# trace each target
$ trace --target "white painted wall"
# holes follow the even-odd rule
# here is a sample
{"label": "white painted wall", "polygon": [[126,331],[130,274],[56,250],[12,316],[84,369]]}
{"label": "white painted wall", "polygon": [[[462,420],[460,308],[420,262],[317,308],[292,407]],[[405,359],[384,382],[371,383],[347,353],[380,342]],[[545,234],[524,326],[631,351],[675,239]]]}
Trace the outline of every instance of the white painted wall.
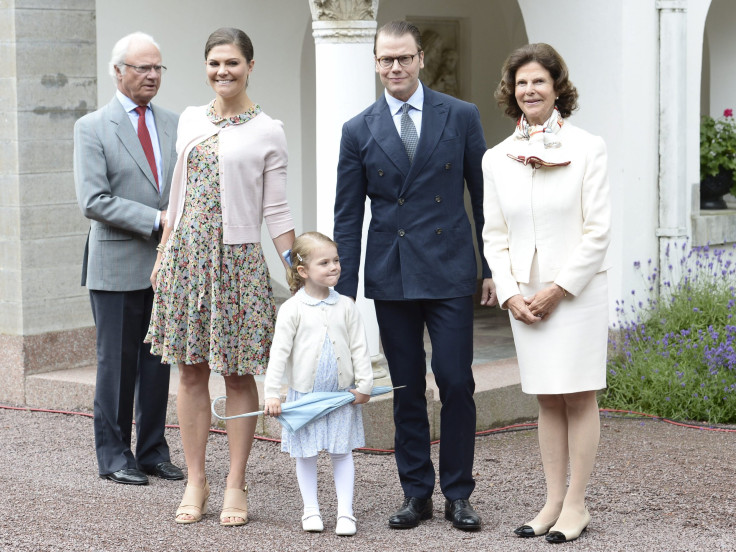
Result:
{"label": "white painted wall", "polygon": [[[312,213],[313,209],[303,209],[303,202],[311,201],[314,189],[314,44],[311,34],[311,17],[307,0],[218,0],[212,3],[195,0],[157,1],[143,0],[97,0],[98,80],[98,103],[103,106],[113,96],[115,87],[107,72],[107,66],[114,43],[124,35],[138,30],[151,34],[161,47],[163,62],[168,68],[154,103],[180,113],[186,106],[206,104],[215,96],[205,78],[204,45],[210,33],[221,26],[234,26],[246,31],[254,45],[255,69],[250,79],[249,94],[270,116],[283,121],[289,147],[288,198],[295,219],[297,234],[304,229],[303,213]],[[264,225],[262,239],[267,260],[275,281],[286,286],[284,272]]]}

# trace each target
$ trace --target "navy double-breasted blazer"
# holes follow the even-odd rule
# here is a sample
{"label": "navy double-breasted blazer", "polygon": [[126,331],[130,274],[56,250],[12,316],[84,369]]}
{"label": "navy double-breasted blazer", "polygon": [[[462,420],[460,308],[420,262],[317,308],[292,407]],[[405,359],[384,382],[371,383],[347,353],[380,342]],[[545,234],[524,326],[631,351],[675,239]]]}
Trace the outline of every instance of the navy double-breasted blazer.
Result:
{"label": "navy double-breasted blazer", "polygon": [[[371,218],[367,239],[364,273],[366,297],[380,300],[443,299],[472,295],[476,292],[477,266],[470,222],[465,208],[464,191],[467,182],[478,244],[482,244],[483,214],[483,177],[481,163],[486,147],[478,110],[474,105],[431,90],[425,86],[421,132],[413,164],[410,163],[383,95],[369,108],[344,124],[338,165],[335,207],[334,232],[342,266],[342,273],[337,289],[341,294],[355,297],[357,292],[365,198],[370,198]],[[490,279],[490,269],[483,258],[481,274]]]}

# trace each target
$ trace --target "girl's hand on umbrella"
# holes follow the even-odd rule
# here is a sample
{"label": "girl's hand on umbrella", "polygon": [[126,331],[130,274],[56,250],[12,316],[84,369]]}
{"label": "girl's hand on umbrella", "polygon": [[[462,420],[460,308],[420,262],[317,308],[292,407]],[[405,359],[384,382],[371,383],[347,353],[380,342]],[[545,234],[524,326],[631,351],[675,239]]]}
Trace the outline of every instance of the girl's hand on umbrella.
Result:
{"label": "girl's hand on umbrella", "polygon": [[270,416],[275,417],[281,415],[281,402],[279,398],[269,398],[265,399],[264,410],[264,414]]}
{"label": "girl's hand on umbrella", "polygon": [[370,400],[371,396],[370,395],[361,393],[354,389],[349,389],[349,391],[355,396],[355,400],[354,403],[357,404],[362,404],[366,403]]}

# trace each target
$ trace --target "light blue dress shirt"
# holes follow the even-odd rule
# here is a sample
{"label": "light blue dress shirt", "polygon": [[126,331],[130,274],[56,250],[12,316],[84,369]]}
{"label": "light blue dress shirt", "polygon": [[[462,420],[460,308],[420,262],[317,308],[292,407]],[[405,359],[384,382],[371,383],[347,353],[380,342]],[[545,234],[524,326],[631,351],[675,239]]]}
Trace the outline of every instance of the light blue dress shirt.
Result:
{"label": "light blue dress shirt", "polygon": [[407,112],[414,123],[417,133],[418,139],[421,133],[422,111],[424,99],[423,85],[420,81],[417,89],[407,102],[399,100],[390,95],[387,90],[383,91],[391,114],[398,133],[401,135],[401,125],[402,107],[404,103],[408,103],[413,108]]}

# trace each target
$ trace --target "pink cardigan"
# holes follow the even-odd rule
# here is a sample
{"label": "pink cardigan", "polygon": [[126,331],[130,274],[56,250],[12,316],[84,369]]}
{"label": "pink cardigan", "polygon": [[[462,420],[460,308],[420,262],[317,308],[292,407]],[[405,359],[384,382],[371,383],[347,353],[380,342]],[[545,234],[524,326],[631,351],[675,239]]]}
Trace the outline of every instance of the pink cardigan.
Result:
{"label": "pink cardigan", "polygon": [[225,244],[259,243],[261,239],[261,226],[265,217],[270,236],[274,238],[295,228],[286,197],[286,180],[287,154],[286,141],[282,123],[262,112],[246,123],[222,128],[210,122],[206,115],[207,106],[187,107],[180,117],[179,121],[176,148],[178,156],[173,175],[167,218],[175,231],[182,216],[187,182],[187,166],[189,154],[195,146],[211,136],[219,133],[219,170],[221,201],[223,220],[223,240]]}

